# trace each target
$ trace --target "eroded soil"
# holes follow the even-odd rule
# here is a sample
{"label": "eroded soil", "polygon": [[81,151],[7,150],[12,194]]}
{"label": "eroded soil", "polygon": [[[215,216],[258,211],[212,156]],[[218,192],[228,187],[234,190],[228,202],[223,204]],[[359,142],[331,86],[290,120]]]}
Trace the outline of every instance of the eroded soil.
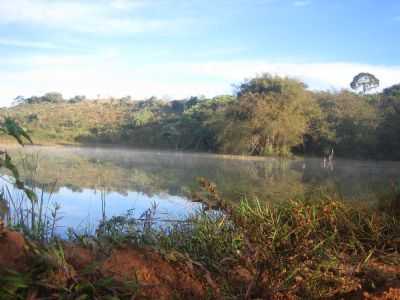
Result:
{"label": "eroded soil", "polygon": [[[41,280],[48,284],[48,294],[51,298],[58,290],[70,288],[85,279],[97,279],[112,278],[115,283],[133,282],[137,284],[137,288],[130,299],[223,299],[220,284],[228,282],[234,286],[246,286],[252,283],[253,273],[242,266],[235,266],[225,274],[231,274],[225,278],[219,278],[189,259],[177,259],[178,254],[174,255],[168,255],[162,254],[150,248],[116,247],[106,254],[101,251],[70,244],[62,244],[62,250],[64,256],[61,260],[60,255],[54,255],[59,259],[54,259],[48,252],[47,255],[41,254],[44,258],[42,264],[50,261],[51,271],[44,272],[46,279],[42,275]],[[339,292],[332,299],[378,299],[393,300],[400,299],[400,266],[386,264],[382,262],[375,261],[370,263],[360,276],[363,278],[363,283],[356,290],[344,293]],[[38,254],[38,250],[32,249],[32,245],[19,233],[4,229],[0,234],[0,276],[7,270],[13,270],[23,273],[29,272],[38,265],[33,256]],[[29,294],[29,300],[41,299],[46,290],[33,287]],[[299,299],[298,296],[282,293],[271,296],[275,299]]]}

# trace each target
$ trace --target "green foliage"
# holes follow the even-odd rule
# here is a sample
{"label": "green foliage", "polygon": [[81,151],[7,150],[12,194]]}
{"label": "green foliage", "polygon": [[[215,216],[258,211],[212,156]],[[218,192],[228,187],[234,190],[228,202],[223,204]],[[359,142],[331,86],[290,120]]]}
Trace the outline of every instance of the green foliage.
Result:
{"label": "green foliage", "polygon": [[138,127],[143,126],[149,123],[154,119],[154,115],[150,109],[146,108],[143,110],[139,111],[133,115],[133,119],[134,125]]}
{"label": "green foliage", "polygon": [[[185,220],[161,228],[158,224],[153,210],[144,217],[136,218],[129,214],[119,217],[115,217],[101,224],[94,237],[74,235],[73,241],[84,244],[97,244],[98,248],[109,251],[124,244],[141,248],[150,246],[162,253],[171,261],[184,260],[201,266],[207,270],[223,284],[226,297],[267,299],[280,292],[301,299],[319,299],[334,298],[364,289],[369,280],[368,275],[360,270],[367,270],[369,262],[378,259],[396,262],[400,245],[399,235],[400,223],[392,211],[383,212],[375,209],[357,207],[328,196],[321,195],[307,198],[264,203],[257,201],[243,201],[236,205],[231,204],[220,197],[214,185],[202,178],[202,191],[196,194],[196,199],[204,204],[204,210]],[[247,279],[237,279],[234,275],[238,269],[243,274],[247,274]]]}
{"label": "green foliage", "polygon": [[[234,225],[234,235],[240,237],[239,250],[230,260],[238,262],[246,262],[246,268],[253,271],[253,284],[247,286],[246,296],[260,297],[260,291],[265,287],[269,297],[281,290],[292,291],[303,299],[323,299],[334,296],[338,290],[358,290],[361,281],[350,272],[343,269],[344,264],[351,270],[366,265],[371,258],[397,255],[400,245],[399,235],[400,223],[393,210],[388,213],[371,209],[363,209],[330,197],[321,196],[262,204],[261,202],[242,202],[238,207],[233,207],[219,196],[214,185],[202,179],[202,185],[206,192],[203,200],[207,207],[221,210],[226,217],[225,225],[229,228]],[[223,271],[227,267],[222,263],[218,269]],[[383,253],[379,249],[387,249]],[[327,273],[326,268],[331,268]]]}
{"label": "green foliage", "polygon": [[[400,143],[397,137],[400,129],[400,85],[395,85],[377,94],[357,94],[346,90],[336,91],[315,92],[307,90],[305,84],[297,80],[264,74],[245,81],[238,86],[236,95],[224,95],[212,98],[194,97],[183,100],[164,101],[154,97],[141,101],[133,101],[128,97],[106,100],[84,101],[84,97],[78,96],[67,102],[61,100],[60,95],[49,93],[42,97],[18,98],[21,104],[7,110],[0,111],[0,115],[12,117],[29,130],[30,134],[37,142],[52,143],[100,143],[123,144],[139,148],[149,148],[217,152],[233,154],[289,156],[293,154],[318,155],[324,154],[333,149],[337,155],[364,158],[400,159]],[[354,78],[352,88],[362,88],[365,92],[377,86],[379,82],[372,74],[361,73]]]}
{"label": "green foliage", "polygon": [[17,140],[19,144],[23,146],[24,142],[23,143],[23,138],[27,139],[31,144],[33,142],[32,141],[30,137],[27,133],[25,129],[20,126],[15,120],[9,117],[5,117],[3,122],[0,125],[0,131],[6,134],[7,135],[11,136]]}
{"label": "green foliage", "polygon": [[337,154],[342,156],[351,155],[354,157],[367,157],[375,153],[376,143],[376,128],[378,124],[378,112],[375,105],[362,96],[346,91],[342,91],[335,93],[330,93],[324,92],[316,94],[316,98],[322,112],[326,127],[326,131],[319,136],[320,152],[326,152],[328,147],[334,147]]}
{"label": "green foliage", "polygon": [[[11,172],[12,177],[14,180],[14,184],[18,189],[23,190],[25,194],[32,202],[36,202],[37,200],[36,194],[29,188],[26,187],[24,183],[21,179],[18,170],[12,161],[11,157],[9,155],[6,151],[0,151],[0,168],[4,168]],[[31,144],[32,142],[30,137],[27,133],[25,129],[20,126],[15,120],[9,117],[5,117],[3,122],[0,125],[0,131],[11,137],[15,138],[20,145],[24,145],[23,138],[27,139]]]}
{"label": "green foliage", "polygon": [[71,103],[78,103],[83,101],[86,100],[86,96],[82,95],[78,95],[74,96],[75,97],[69,99],[68,102]]}
{"label": "green foliage", "polygon": [[225,152],[235,152],[254,155],[262,155],[275,154],[286,156],[290,154],[292,148],[302,143],[303,138],[310,126],[312,117],[318,113],[318,108],[311,95],[305,88],[304,84],[296,80],[271,76],[266,74],[243,83],[240,87],[238,93],[238,100],[227,112],[228,125],[222,135],[222,139],[224,142]]}
{"label": "green foliage", "polygon": [[0,299],[9,300],[22,300],[26,299],[27,291],[32,283],[31,273],[22,273],[10,270],[3,273],[0,277]]}
{"label": "green foliage", "polygon": [[378,145],[377,150],[380,158],[384,157],[388,157],[396,160],[400,159],[400,141],[398,138],[400,131],[400,83],[384,90],[380,96],[380,100],[377,105],[379,109],[380,122],[377,128],[377,133]]}
{"label": "green foliage", "polygon": [[26,104],[45,103],[60,103],[65,101],[61,93],[55,92],[49,92],[40,97],[34,96],[27,98],[21,97],[23,96],[18,96],[14,101],[18,104]]}

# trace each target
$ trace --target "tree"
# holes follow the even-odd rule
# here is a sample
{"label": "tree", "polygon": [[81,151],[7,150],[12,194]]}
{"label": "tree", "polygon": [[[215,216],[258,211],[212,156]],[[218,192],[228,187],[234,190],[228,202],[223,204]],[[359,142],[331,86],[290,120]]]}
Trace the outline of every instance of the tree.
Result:
{"label": "tree", "polygon": [[[286,84],[293,83],[293,80],[288,80],[287,78],[283,78],[275,77],[269,74],[264,74],[248,80],[246,80],[237,87],[237,95],[240,99],[240,97],[250,93],[255,94],[281,93],[285,88],[285,81],[286,79]],[[301,82],[296,83],[303,88],[307,88],[305,84]]]}
{"label": "tree", "polygon": [[86,96],[84,95],[78,95],[74,96],[75,97],[69,99],[68,102],[71,103],[78,103],[86,100]]}
{"label": "tree", "polygon": [[387,109],[392,108],[395,112],[400,114],[400,84],[397,84],[385,89],[384,89],[381,96],[382,96],[382,102],[381,104],[383,109]]}
{"label": "tree", "polygon": [[353,90],[357,90],[362,87],[362,91],[364,95],[365,94],[370,90],[374,89],[378,87],[380,83],[378,79],[372,74],[368,73],[360,73],[354,77],[353,80],[350,85]]}
{"label": "tree", "polygon": [[185,108],[185,103],[182,101],[176,100],[172,100],[174,101],[169,102],[169,105],[171,109],[171,112],[178,114],[184,113],[183,112]]}
{"label": "tree", "polygon": [[50,92],[41,97],[43,102],[57,103],[65,101],[64,100],[62,94],[57,92]]}
{"label": "tree", "polygon": [[134,113],[133,117],[133,121],[135,126],[143,126],[149,123],[154,120],[155,117],[153,112],[150,109],[146,108],[144,109]]}
{"label": "tree", "polygon": [[369,156],[375,151],[376,141],[376,128],[378,124],[378,117],[376,108],[374,104],[370,102],[366,96],[356,94],[349,91],[344,90],[337,92],[321,92],[315,95],[322,112],[325,130],[319,140],[321,151],[328,150],[327,147],[334,147],[337,154],[341,156]]}
{"label": "tree", "polygon": [[19,103],[30,104],[49,103],[59,103],[64,102],[64,100],[62,94],[57,92],[50,92],[40,97],[34,96],[28,98],[18,97]]}
{"label": "tree", "polygon": [[20,95],[15,98],[14,99],[13,104],[15,105],[24,104],[26,101],[25,97],[21,95]]}
{"label": "tree", "polygon": [[199,103],[202,100],[198,97],[190,97],[190,98],[186,100],[184,104],[185,104],[185,110],[189,109]]}
{"label": "tree", "polygon": [[310,92],[305,89],[304,83],[293,79],[279,77],[265,74],[246,81],[240,85],[237,93],[238,97],[237,101],[227,110],[227,123],[221,137],[223,146],[225,152],[246,153],[253,155],[264,155],[269,154],[288,155],[294,146],[302,144],[304,135],[308,130],[312,116],[319,110],[312,97]]}
{"label": "tree", "polygon": [[218,148],[217,133],[225,124],[223,117],[225,108],[229,105],[233,97],[229,96],[221,96],[219,97],[215,97],[211,99],[191,97],[192,104],[187,106],[186,105],[189,102],[185,102],[186,108],[179,121],[180,125],[179,127],[181,134],[181,140],[187,149],[191,149],[207,151],[216,151]]}
{"label": "tree", "polygon": [[381,121],[378,128],[377,135],[379,143],[378,144],[378,154],[385,158],[400,159],[400,142],[399,138],[400,130],[400,84],[397,84],[385,89],[384,89],[380,96],[381,100],[379,104],[380,119]]}

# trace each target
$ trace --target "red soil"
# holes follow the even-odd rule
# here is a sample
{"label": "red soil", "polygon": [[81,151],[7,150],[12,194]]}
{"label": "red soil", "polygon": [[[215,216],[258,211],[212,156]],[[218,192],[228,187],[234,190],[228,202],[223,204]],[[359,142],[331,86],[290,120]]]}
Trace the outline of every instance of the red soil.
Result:
{"label": "red soil", "polygon": [[27,266],[26,243],[24,238],[20,233],[4,230],[0,234],[0,268],[10,269],[17,271],[22,271],[26,270]]}
{"label": "red soil", "polygon": [[[90,266],[94,267],[98,275],[106,277],[111,277],[119,281],[137,281],[140,290],[134,299],[221,299],[219,289],[208,272],[189,259],[168,259],[154,250],[149,248],[136,249],[131,247],[117,248],[112,251],[110,255],[105,256],[85,248],[69,244],[64,246],[65,259],[68,265],[48,274],[48,282],[60,285],[73,281]],[[371,268],[371,274],[365,274],[364,278],[373,278],[374,282],[380,281],[373,274],[379,274],[385,278],[380,287],[372,291],[362,290],[352,294],[340,295],[334,299],[400,300],[400,266],[391,266],[383,263],[375,262],[370,264]],[[23,272],[28,270],[30,253],[28,244],[20,233],[8,231],[3,229],[0,233],[0,272],[5,269],[9,269]],[[246,286],[251,283],[253,276],[251,272],[241,267],[233,267],[230,278],[231,283],[235,285]],[[296,297],[283,294],[273,296],[272,299],[296,299]],[[38,299],[33,291],[29,299]]]}
{"label": "red soil", "polygon": [[140,282],[142,295],[152,299],[172,299],[178,295],[182,296],[186,299],[204,299],[206,296],[206,290],[204,284],[196,278],[195,274],[183,266],[173,265],[167,261],[157,253],[149,249],[135,249],[127,248],[114,250],[111,255],[102,266],[102,273],[123,280],[131,280],[136,278]]}

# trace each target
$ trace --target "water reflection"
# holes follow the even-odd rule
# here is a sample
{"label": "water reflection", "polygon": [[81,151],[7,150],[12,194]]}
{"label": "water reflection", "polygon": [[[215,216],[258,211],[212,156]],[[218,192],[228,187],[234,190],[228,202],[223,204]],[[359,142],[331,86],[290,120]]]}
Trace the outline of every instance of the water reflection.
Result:
{"label": "water reflection", "polygon": [[386,188],[391,180],[399,175],[399,164],[392,162],[376,162],[336,160],[334,165],[324,166],[322,159],[286,160],[272,158],[256,160],[241,160],[214,155],[98,148],[45,148],[30,147],[11,151],[27,184],[34,188],[45,197],[52,195],[52,201],[61,204],[61,217],[59,231],[63,231],[67,226],[82,227],[97,223],[101,218],[122,214],[133,208],[138,217],[153,203],[157,203],[159,214],[168,214],[169,218],[181,218],[196,209],[199,205],[189,202],[189,192],[197,188],[196,177],[204,177],[216,183],[221,194],[230,201],[237,201],[244,197],[251,199],[258,198],[264,201],[278,201],[296,196],[306,195],[318,189],[325,189],[333,191],[346,199],[374,199],[381,189]]}

